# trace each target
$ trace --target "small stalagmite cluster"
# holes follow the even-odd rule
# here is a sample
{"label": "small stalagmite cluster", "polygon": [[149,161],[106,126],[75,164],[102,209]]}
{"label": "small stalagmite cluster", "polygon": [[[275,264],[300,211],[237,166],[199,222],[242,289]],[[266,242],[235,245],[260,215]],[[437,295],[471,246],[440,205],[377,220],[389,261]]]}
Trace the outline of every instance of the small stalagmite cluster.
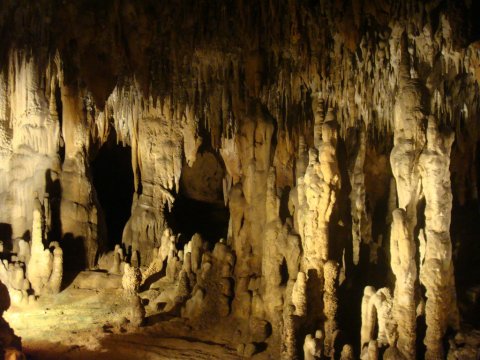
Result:
{"label": "small stalagmite cluster", "polygon": [[2,266],[0,266],[0,279],[7,288],[9,293],[11,302],[16,305],[20,305],[33,304],[38,296],[42,294],[57,294],[60,292],[63,275],[63,251],[57,241],[52,241],[46,246],[47,240],[47,233],[46,212],[48,212],[48,196],[44,206],[36,196],[34,204],[31,241],[27,241],[23,239],[16,239],[13,243],[13,247],[10,253],[10,261],[4,258]]}
{"label": "small stalagmite cluster", "polygon": [[[39,301],[54,304],[61,291],[116,291],[124,310],[120,315],[122,331],[141,332],[158,319],[176,319],[191,328],[223,335],[238,357],[289,359],[474,359],[479,319],[480,273],[475,267],[478,261],[480,155],[480,28],[474,15],[480,10],[475,1],[349,0],[294,1],[264,0],[254,2],[125,0],[57,2],[3,0],[0,11],[0,93],[0,280],[6,289],[0,298],[19,311],[37,306]],[[20,358],[20,341],[6,324],[0,326],[0,347]]]}

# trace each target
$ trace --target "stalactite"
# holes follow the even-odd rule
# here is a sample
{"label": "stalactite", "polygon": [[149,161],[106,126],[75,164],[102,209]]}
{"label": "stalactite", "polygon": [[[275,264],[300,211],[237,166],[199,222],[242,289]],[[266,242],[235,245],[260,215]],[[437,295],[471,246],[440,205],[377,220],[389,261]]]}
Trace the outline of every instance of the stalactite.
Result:
{"label": "stalactite", "polygon": [[356,266],[358,264],[360,255],[360,245],[362,241],[368,245],[371,241],[371,220],[366,207],[365,184],[364,166],[366,153],[366,131],[364,121],[360,121],[358,125],[354,130],[352,136],[356,137],[351,141],[355,144],[348,144],[354,149],[350,150],[354,153],[350,156],[349,176],[352,189],[350,195],[351,206],[352,224],[353,254],[353,261]]}
{"label": "stalactite", "polygon": [[416,207],[418,195],[418,170],[416,165],[422,148],[425,142],[424,135],[421,128],[422,122],[425,118],[422,111],[421,96],[421,91],[418,82],[410,77],[409,72],[410,65],[406,48],[407,46],[405,36],[402,37],[400,68],[399,73],[399,82],[400,90],[395,104],[394,119],[394,146],[391,152],[390,160],[393,174],[395,178],[398,197],[398,207],[407,210],[409,228],[411,232],[416,223]]}

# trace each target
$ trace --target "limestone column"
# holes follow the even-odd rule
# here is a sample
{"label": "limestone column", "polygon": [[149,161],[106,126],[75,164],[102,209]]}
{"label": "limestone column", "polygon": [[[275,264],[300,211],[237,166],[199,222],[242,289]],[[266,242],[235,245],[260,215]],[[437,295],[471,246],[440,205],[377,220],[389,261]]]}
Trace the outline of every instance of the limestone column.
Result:
{"label": "limestone column", "polygon": [[420,281],[425,286],[427,298],[425,312],[427,328],[424,342],[427,348],[425,358],[433,360],[445,357],[442,341],[448,326],[458,327],[458,311],[456,301],[452,257],[452,249],[450,235],[451,212],[452,206],[452,196],[450,176],[450,152],[453,141],[453,133],[444,135],[439,133],[435,117],[430,117],[427,130],[427,144],[420,157],[419,162],[423,193],[425,197],[425,230],[421,237]]}

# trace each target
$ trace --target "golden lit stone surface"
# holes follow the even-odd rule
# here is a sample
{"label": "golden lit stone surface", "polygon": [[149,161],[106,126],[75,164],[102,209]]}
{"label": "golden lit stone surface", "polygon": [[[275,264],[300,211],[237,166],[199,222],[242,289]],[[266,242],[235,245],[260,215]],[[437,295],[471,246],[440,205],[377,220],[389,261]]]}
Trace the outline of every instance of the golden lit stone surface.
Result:
{"label": "golden lit stone surface", "polygon": [[475,1],[350,0],[292,1],[157,0],[63,1],[2,0],[0,7],[0,308],[5,320],[0,320],[0,348],[8,359],[36,358],[115,359],[370,359],[477,359],[480,352],[480,242],[480,217],[478,191],[480,177],[479,4]]}

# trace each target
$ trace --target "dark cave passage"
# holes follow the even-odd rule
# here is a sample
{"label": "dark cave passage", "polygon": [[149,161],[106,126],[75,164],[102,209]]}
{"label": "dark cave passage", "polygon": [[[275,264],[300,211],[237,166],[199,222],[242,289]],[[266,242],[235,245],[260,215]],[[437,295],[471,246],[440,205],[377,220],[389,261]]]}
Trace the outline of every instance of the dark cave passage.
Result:
{"label": "dark cave passage", "polygon": [[131,162],[131,147],[116,144],[115,137],[110,136],[110,138],[101,148],[92,164],[93,183],[96,190],[99,201],[104,213],[107,230],[107,239],[106,243],[109,248],[113,248],[115,244],[120,244],[122,239],[123,229],[131,214],[131,208],[134,189],[134,180]]}
{"label": "dark cave passage", "polygon": [[175,202],[171,212],[167,216],[168,222],[174,233],[181,233],[180,241],[184,244],[190,240],[195,233],[199,233],[205,241],[214,244],[222,238],[226,238],[228,229],[229,211],[225,206],[199,201],[180,195]]}
{"label": "dark cave passage", "polygon": [[[480,303],[478,294],[480,293],[478,286],[480,279],[480,269],[477,264],[480,262],[480,244],[478,240],[478,235],[480,232],[480,202],[477,196],[473,196],[462,205],[456,197],[454,176],[452,180],[454,194],[452,212],[451,235],[453,254],[455,277],[455,283],[457,290],[457,300],[460,313],[464,322],[476,327],[480,326]],[[473,162],[477,176],[476,183],[478,189],[480,185],[480,142],[477,142],[475,158]]]}
{"label": "dark cave passage", "polygon": [[[480,141],[478,141],[476,147],[475,162],[476,170],[477,190],[478,191],[480,191]],[[480,215],[480,201],[477,199],[479,213]]]}
{"label": "dark cave passage", "polygon": [[229,218],[229,210],[225,205],[223,199],[223,179],[225,174],[223,160],[213,152],[207,150],[202,153],[198,153],[195,163],[190,166],[185,164],[182,170],[179,193],[175,201],[171,212],[167,212],[167,220],[174,233],[181,233],[180,242],[184,244],[189,241],[194,234],[198,233],[207,241],[212,245],[221,239],[227,237]]}

